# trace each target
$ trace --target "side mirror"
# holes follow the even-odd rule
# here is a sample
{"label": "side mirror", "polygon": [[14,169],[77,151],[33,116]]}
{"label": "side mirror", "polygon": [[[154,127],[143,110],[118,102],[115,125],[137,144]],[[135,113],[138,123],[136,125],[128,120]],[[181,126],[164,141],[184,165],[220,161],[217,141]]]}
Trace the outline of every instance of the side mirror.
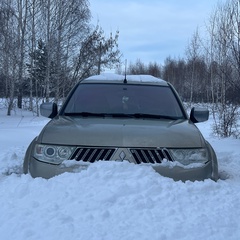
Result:
{"label": "side mirror", "polygon": [[207,121],[209,117],[209,113],[208,109],[202,108],[198,108],[194,107],[191,109],[190,116],[190,120],[194,123],[202,122]]}
{"label": "side mirror", "polygon": [[58,108],[56,103],[42,103],[40,106],[40,114],[45,117],[49,118],[53,118],[57,115],[58,111]]}

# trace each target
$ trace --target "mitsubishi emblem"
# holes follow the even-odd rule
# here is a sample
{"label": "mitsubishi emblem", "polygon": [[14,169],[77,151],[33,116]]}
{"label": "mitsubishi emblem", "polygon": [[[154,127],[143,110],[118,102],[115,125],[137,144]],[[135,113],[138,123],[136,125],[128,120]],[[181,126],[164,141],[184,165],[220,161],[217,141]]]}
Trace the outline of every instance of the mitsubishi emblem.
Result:
{"label": "mitsubishi emblem", "polygon": [[124,151],[120,151],[122,152],[119,154],[120,159],[123,160],[125,159],[126,155]]}

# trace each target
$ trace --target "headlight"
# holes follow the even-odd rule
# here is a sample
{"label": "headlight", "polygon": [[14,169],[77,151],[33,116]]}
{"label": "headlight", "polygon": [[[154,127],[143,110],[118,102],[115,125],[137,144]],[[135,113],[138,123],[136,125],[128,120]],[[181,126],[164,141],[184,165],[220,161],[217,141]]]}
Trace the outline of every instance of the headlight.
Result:
{"label": "headlight", "polygon": [[179,162],[184,165],[188,165],[194,163],[205,163],[209,160],[208,157],[208,153],[207,149],[203,148],[199,149],[171,149],[170,152],[174,160]]}
{"label": "headlight", "polygon": [[38,144],[35,146],[34,155],[34,156],[37,160],[49,163],[55,164],[59,164],[63,161],[69,159],[69,158],[72,154],[75,147],[64,146],[48,145]]}

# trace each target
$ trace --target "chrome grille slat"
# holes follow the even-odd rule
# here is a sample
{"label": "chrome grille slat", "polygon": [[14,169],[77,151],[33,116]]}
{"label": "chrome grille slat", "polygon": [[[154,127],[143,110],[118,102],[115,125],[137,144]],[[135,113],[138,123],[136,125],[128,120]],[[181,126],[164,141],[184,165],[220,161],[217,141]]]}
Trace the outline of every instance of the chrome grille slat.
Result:
{"label": "chrome grille slat", "polygon": [[163,155],[161,149],[160,151],[158,150],[154,150],[154,152],[156,156],[155,160],[157,163],[161,163],[163,159]]}
{"label": "chrome grille slat", "polygon": [[110,149],[106,152],[108,153],[106,154],[104,159],[107,160],[109,160],[111,157],[114,151],[113,149]]}
{"label": "chrome grille slat", "polygon": [[166,159],[171,159],[171,157],[168,150],[164,148],[162,151]]}
{"label": "chrome grille slat", "polygon": [[87,149],[84,154],[83,157],[83,159],[87,158],[88,155],[90,151],[90,149]]}
{"label": "chrome grille slat", "polygon": [[147,150],[151,160],[149,160],[150,163],[154,163],[154,157],[151,151],[149,150]]}
{"label": "chrome grille slat", "polygon": [[95,161],[94,156],[97,150],[98,149],[94,149],[88,159],[89,162],[94,162]]}
{"label": "chrome grille slat", "polygon": [[146,154],[148,151],[141,150],[141,153],[143,157],[143,160],[142,161],[146,163],[149,163],[149,156],[148,158]]}
{"label": "chrome grille slat", "polygon": [[[80,156],[83,150],[83,149],[80,149],[80,151],[79,152],[75,151],[75,153],[73,154],[74,156],[72,156],[72,159],[77,158]],[[75,156],[75,157],[74,157]]]}
{"label": "chrome grille slat", "polygon": [[135,162],[135,163],[139,164],[140,162],[139,163],[138,159],[142,159],[141,158],[137,150],[132,149],[131,152],[133,155]]}
{"label": "chrome grille slat", "polygon": [[100,158],[104,151],[104,149],[101,149],[98,154],[96,158],[96,160],[100,160]]}

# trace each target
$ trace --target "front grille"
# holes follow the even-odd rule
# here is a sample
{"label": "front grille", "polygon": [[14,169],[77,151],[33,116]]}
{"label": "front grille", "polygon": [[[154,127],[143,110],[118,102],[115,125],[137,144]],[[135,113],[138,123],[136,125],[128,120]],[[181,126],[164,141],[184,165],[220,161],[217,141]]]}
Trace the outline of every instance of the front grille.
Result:
{"label": "front grille", "polygon": [[[125,159],[123,160],[128,160],[137,164],[144,163],[150,163],[154,164],[156,163],[160,163],[165,159],[169,161],[173,161],[173,160],[167,149],[158,149],[154,148],[156,149],[124,149],[130,152],[129,153],[130,159]],[[73,159],[77,161],[93,162],[101,160],[105,160],[107,161],[111,159],[112,157],[115,158],[111,160],[116,160],[115,157],[119,157],[114,154],[116,150],[116,148],[96,148],[82,147],[78,147],[71,157],[71,159]]]}
{"label": "front grille", "polygon": [[130,149],[130,151],[134,159],[137,164],[144,163],[160,163],[165,159],[169,161],[173,161],[173,160],[167,149]]}
{"label": "front grille", "polygon": [[71,159],[74,159],[78,161],[82,160],[83,161],[88,162],[92,162],[100,160],[110,160],[110,159],[113,154],[115,150],[115,148],[88,148],[80,147],[82,148],[77,148],[73,155],[72,155]]}

